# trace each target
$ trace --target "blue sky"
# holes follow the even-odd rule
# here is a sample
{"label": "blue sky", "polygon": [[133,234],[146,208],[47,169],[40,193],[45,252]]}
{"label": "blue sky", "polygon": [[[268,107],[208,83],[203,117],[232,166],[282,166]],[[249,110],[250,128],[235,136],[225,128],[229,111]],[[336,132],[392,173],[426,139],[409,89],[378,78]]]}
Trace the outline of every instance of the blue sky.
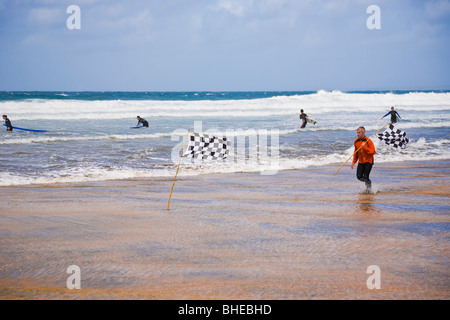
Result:
{"label": "blue sky", "polygon": [[[121,91],[214,91],[319,90],[450,89],[450,0],[344,0],[338,1],[296,0],[78,0],[0,0],[0,90]],[[369,30],[365,22],[372,15],[365,12],[370,4],[379,6],[381,14],[381,30]],[[81,13],[81,29],[69,30],[65,24],[70,15],[65,11],[72,4],[79,6]]]}

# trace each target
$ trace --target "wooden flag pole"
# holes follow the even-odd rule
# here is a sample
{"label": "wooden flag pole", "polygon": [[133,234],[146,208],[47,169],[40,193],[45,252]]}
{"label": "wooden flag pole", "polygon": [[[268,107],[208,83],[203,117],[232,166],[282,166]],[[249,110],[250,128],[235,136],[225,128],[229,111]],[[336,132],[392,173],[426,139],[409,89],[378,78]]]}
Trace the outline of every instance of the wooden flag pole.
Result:
{"label": "wooden flag pole", "polygon": [[180,156],[179,162],[176,173],[171,190],[168,202],[167,210],[169,210],[170,202],[172,194],[176,180],[180,165],[182,156],[183,154],[184,148],[189,136],[190,132],[190,130],[188,130],[187,136],[182,148]]}
{"label": "wooden flag pole", "polygon": [[[352,155],[353,156],[351,156],[341,165],[333,175],[336,175],[339,170],[356,154],[363,146],[362,144],[361,147],[358,148]],[[370,138],[377,134],[377,133],[383,129],[387,126],[391,124],[390,122],[384,126],[371,136]]]}

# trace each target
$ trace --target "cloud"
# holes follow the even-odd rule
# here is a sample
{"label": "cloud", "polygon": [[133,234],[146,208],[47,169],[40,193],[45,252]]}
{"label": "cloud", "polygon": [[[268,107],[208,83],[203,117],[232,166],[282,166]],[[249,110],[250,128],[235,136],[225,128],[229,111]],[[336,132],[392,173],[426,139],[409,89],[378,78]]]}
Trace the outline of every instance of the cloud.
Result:
{"label": "cloud", "polygon": [[[212,0],[168,0],[135,0],[126,2],[115,0],[0,0],[0,37],[8,50],[0,50],[0,65],[12,69],[20,65],[18,56],[29,62],[23,70],[30,70],[30,75],[44,65],[83,76],[87,87],[97,88],[111,80],[112,73],[117,88],[143,87],[143,83],[166,89],[182,88],[187,85],[220,89],[238,79],[246,86],[245,82],[254,83],[254,87],[289,87],[290,83],[312,79],[318,83],[325,78],[340,84],[340,74],[353,74],[353,78],[346,79],[348,87],[368,60],[378,62],[380,73],[389,74],[403,66],[407,70],[408,61],[421,61],[417,65],[437,64],[448,65],[443,57],[448,51],[450,0],[405,0],[399,1],[379,0],[375,3],[381,7],[382,29],[377,31],[368,30],[366,26],[366,8],[373,3],[368,0]],[[81,8],[81,30],[67,30],[67,8],[72,3]],[[24,71],[16,77],[38,81]],[[430,52],[434,52],[432,58],[425,59]],[[85,75],[80,74],[80,70],[85,70]]]}
{"label": "cloud", "polygon": [[119,5],[101,6],[95,7],[86,12],[86,17],[89,17],[92,25],[103,29],[110,32],[116,32],[120,30],[126,31],[130,30],[137,31],[141,29],[146,29],[153,19],[149,10],[144,9],[133,11],[129,10],[120,4]]}
{"label": "cloud", "polygon": [[53,25],[57,23],[61,23],[61,21],[65,21],[65,17],[61,9],[38,8],[33,8],[35,9],[31,9],[28,15],[28,22],[34,25],[40,25],[38,26],[47,25]]}
{"label": "cloud", "polygon": [[446,0],[442,0],[438,1],[431,1],[426,3],[425,6],[425,11],[428,17],[432,19],[436,19],[443,18],[450,15],[450,1]]}
{"label": "cloud", "polygon": [[251,8],[253,4],[253,0],[219,0],[217,4],[217,9],[219,10],[223,10],[231,14],[236,16],[241,17],[243,16],[244,12]]}

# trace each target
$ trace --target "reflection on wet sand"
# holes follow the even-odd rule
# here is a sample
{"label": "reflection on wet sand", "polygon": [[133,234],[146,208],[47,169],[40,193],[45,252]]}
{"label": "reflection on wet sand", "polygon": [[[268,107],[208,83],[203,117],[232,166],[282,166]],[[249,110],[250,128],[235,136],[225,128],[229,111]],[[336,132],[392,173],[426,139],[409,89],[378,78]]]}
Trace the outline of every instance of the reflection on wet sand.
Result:
{"label": "reflection on wet sand", "polygon": [[[420,163],[422,171],[427,173],[427,180],[409,179],[408,171],[414,174],[416,164],[401,164],[401,177],[386,173],[380,163],[373,175],[380,177],[377,194],[359,195],[359,182],[355,181],[354,172],[343,170],[339,176],[331,178],[332,168],[319,167],[305,171],[283,171],[272,177],[252,174],[216,175],[189,178],[181,176],[174,191],[170,211],[166,210],[171,181],[167,179],[144,181],[115,181],[83,184],[0,188],[0,297],[4,299],[28,298],[33,299],[261,299],[449,299],[449,186],[448,179],[442,179],[443,167],[448,171],[449,162],[440,163],[438,172],[432,163]],[[67,267],[74,264],[81,267],[81,290],[71,291],[66,288]],[[379,265],[382,276],[381,290],[371,290],[366,287],[367,269],[369,265]],[[405,181],[409,181],[407,189],[396,188]]]}
{"label": "reflection on wet sand", "polygon": [[355,214],[361,213],[366,214],[378,214],[382,213],[382,210],[377,207],[374,203],[376,198],[375,194],[360,194],[356,203],[360,205],[355,207]]}

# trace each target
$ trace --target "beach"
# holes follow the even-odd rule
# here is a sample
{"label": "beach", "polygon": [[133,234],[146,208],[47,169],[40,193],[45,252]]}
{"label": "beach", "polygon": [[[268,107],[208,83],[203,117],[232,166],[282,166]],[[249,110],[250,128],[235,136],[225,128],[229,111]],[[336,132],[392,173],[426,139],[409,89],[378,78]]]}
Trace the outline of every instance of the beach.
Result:
{"label": "beach", "polygon": [[[150,305],[178,305],[181,309],[162,310],[170,317],[193,315],[185,300],[211,315],[212,305],[218,302],[217,316],[229,300],[241,306],[267,305],[274,308],[268,317],[280,319],[309,314],[297,301],[328,300],[450,300],[450,75],[449,70],[450,0],[384,1],[374,5],[364,1],[246,1],[228,0],[206,1],[84,1],[74,4],[57,1],[0,1],[0,114],[3,120],[0,124],[0,300],[67,300],[148,300],[145,316],[163,315]],[[274,306],[281,301],[293,301],[293,311]],[[386,313],[386,309],[366,308],[370,312]],[[325,310],[338,314],[334,306]]]}
{"label": "beach", "polygon": [[[450,227],[449,182],[450,160],[376,163],[371,172],[374,194],[363,194],[363,183],[358,181],[348,163],[333,177],[338,165],[312,166],[304,169],[280,171],[274,175],[262,175],[258,172],[185,176],[181,169],[175,185],[169,211],[167,205],[173,178],[164,177],[71,183],[51,183],[0,187],[0,299],[256,299],[265,300],[358,299],[450,299],[449,257]],[[73,264],[80,267],[81,289],[68,289],[66,282],[70,275],[66,269]],[[369,289],[366,282],[371,275],[366,269],[374,265],[380,268],[381,289]]]}

